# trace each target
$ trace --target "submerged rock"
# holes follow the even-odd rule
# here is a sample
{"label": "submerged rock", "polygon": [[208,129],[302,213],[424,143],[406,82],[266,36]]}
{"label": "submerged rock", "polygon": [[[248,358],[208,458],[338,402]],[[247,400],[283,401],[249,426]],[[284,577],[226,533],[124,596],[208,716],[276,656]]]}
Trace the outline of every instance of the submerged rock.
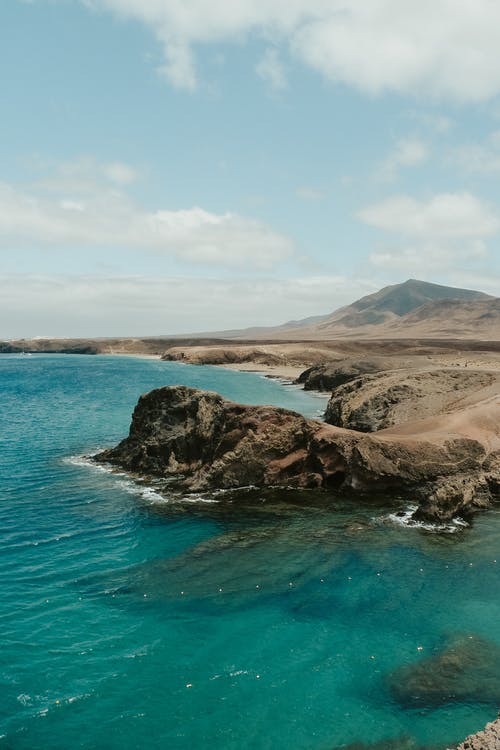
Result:
{"label": "submerged rock", "polygon": [[[385,496],[409,493],[420,502],[419,512],[427,518],[444,520],[486,505],[491,499],[491,487],[495,486],[484,473],[483,465],[488,455],[481,441],[460,435],[438,435],[431,439],[419,439],[395,436],[377,437],[340,429],[280,408],[269,406],[248,406],[229,401],[217,394],[181,386],[159,388],[141,397],[134,411],[129,436],[118,445],[97,455],[94,460],[117,465],[131,472],[157,477],[172,478],[181,490],[191,492],[250,486],[336,489],[358,494],[383,492]],[[498,470],[498,461],[493,463],[493,474]]]}
{"label": "submerged rock", "polygon": [[395,701],[406,708],[423,707],[436,708],[444,704],[473,702],[500,705],[500,648],[495,644],[474,636],[463,636],[452,641],[440,652],[416,663],[405,665],[394,671],[388,678],[388,687]]}

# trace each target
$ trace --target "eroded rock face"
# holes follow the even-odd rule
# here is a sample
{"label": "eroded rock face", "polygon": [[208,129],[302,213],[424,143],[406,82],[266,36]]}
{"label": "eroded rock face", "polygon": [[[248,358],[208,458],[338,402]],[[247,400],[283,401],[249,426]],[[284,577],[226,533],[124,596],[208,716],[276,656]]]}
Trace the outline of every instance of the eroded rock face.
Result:
{"label": "eroded rock face", "polygon": [[321,424],[279,408],[260,406],[247,406],[227,401],[217,394],[180,386],[157,389],[141,397],[134,412],[129,437],[115,448],[100,454],[97,459],[115,463],[130,471],[161,476],[184,475],[180,482],[186,489],[194,490],[241,487],[251,485],[269,486],[287,484],[296,487],[318,486],[322,482],[312,465],[309,447],[314,434],[321,428]]}
{"label": "eroded rock face", "polygon": [[388,496],[408,493],[420,502],[419,513],[429,519],[447,519],[485,505],[491,500],[490,485],[484,476],[483,465],[488,457],[484,448],[477,440],[461,437],[439,440],[410,440],[372,436],[339,429],[280,408],[265,406],[248,406],[231,402],[217,394],[180,386],[157,389],[141,397],[134,411],[129,436],[117,446],[96,456],[97,461],[112,463],[139,474],[174,478],[181,490],[194,491],[236,488],[252,485],[265,487],[284,486],[295,488],[335,488],[362,495],[383,492]]}
{"label": "eroded rock face", "polygon": [[437,369],[417,371],[407,370],[390,371],[356,377],[335,389],[326,409],[325,420],[330,424],[364,432],[374,432],[413,420],[443,413],[469,393],[490,386],[499,376],[486,372],[478,372],[464,369]]}

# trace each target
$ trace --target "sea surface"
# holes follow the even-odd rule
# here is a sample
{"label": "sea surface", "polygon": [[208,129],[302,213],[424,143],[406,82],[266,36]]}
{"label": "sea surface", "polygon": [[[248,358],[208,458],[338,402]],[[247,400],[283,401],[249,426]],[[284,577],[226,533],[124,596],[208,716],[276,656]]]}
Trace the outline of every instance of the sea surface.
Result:
{"label": "sea surface", "polygon": [[[182,383],[210,389],[241,402],[275,404],[318,417],[325,399],[253,374],[126,357],[48,355],[0,356],[0,748],[57,750],[98,749],[330,750],[356,743],[382,743],[380,747],[447,747],[496,716],[500,671],[496,649],[500,646],[500,514],[497,509],[477,516],[472,525],[456,524],[440,530],[408,526],[397,510],[378,500],[357,505],[332,495],[243,492],[239,501],[210,496],[190,497],[181,502],[158,494],[158,489],[91,465],[83,457],[126,436],[132,410],[140,393],[162,385]],[[469,692],[463,678],[458,697],[404,705],[391,688],[397,667],[423,664],[456,638],[485,641],[491,649],[491,664],[478,665],[489,691]]]}

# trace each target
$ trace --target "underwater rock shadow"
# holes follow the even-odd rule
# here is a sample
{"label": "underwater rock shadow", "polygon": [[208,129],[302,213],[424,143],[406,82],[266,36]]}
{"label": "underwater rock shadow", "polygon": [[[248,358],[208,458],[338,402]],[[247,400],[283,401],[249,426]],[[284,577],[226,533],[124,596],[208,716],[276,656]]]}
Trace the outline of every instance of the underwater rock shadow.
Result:
{"label": "underwater rock shadow", "polygon": [[256,527],[236,528],[205,540],[169,559],[152,560],[130,567],[100,572],[79,580],[77,584],[87,596],[101,597],[106,594],[121,604],[162,605],[169,602],[183,606],[187,605],[232,608],[264,603],[271,599],[276,604],[288,600],[291,594],[329,574],[332,569],[343,566],[345,552],[339,542],[342,529],[325,528],[324,519],[295,517],[294,522],[262,524]]}
{"label": "underwater rock shadow", "polygon": [[447,746],[441,745],[420,745],[410,736],[404,735],[397,738],[386,739],[370,743],[366,743],[361,741],[331,748],[331,750],[447,750]]}
{"label": "underwater rock shadow", "polygon": [[500,648],[497,644],[474,635],[460,635],[450,639],[442,650],[415,663],[403,665],[389,674],[386,679],[386,684],[393,699],[404,708],[425,708],[434,709],[450,703],[479,703],[497,706],[500,702]]}

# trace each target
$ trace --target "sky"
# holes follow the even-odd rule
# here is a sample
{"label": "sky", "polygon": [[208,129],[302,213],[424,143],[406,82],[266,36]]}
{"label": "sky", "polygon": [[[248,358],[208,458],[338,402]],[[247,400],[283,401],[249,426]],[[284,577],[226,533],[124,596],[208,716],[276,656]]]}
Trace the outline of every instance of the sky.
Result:
{"label": "sky", "polygon": [[4,0],[0,3],[0,126],[0,337],[152,336],[275,324],[329,312],[379,288],[413,278],[500,294],[500,3],[491,0]]}

